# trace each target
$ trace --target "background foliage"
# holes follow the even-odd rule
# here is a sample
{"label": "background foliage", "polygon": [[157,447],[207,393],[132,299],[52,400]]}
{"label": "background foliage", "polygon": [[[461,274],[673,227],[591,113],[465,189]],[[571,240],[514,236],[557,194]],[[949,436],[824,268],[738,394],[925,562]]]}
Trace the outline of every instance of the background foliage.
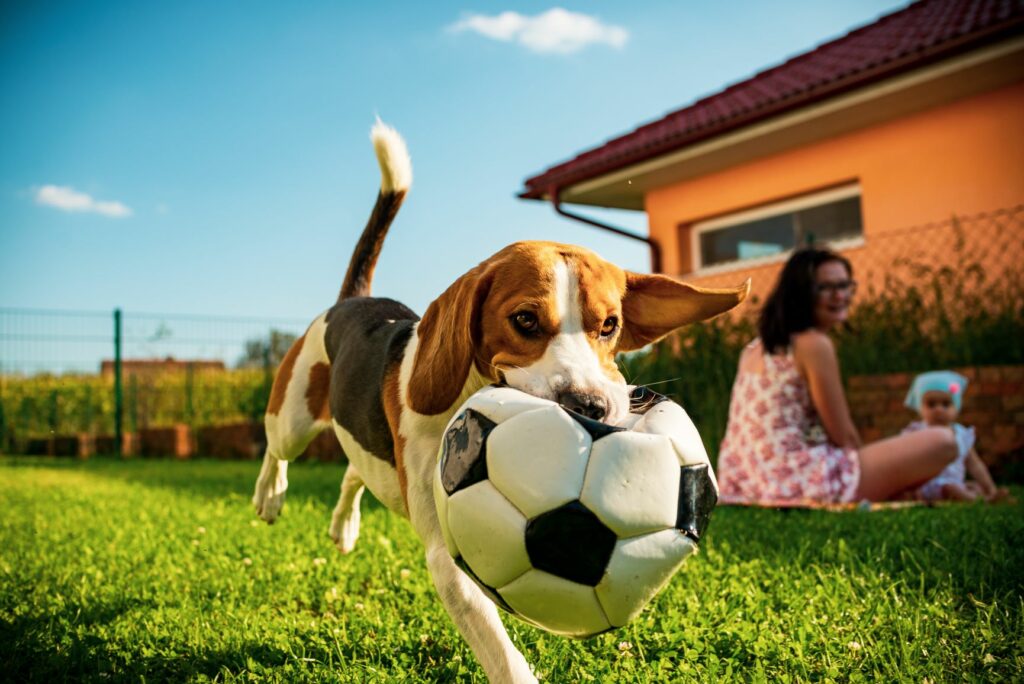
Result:
{"label": "background foliage", "polygon": [[[1004,273],[998,282],[993,283],[982,263],[965,248],[962,233],[957,229],[955,266],[936,267],[927,262],[903,256],[886,272],[885,287],[858,293],[847,326],[835,335],[843,376],[923,371],[955,367],[1024,364],[1024,275],[1020,271]],[[647,385],[680,401],[699,427],[713,461],[726,426],[731,389],[741,348],[758,334],[754,319],[728,316],[687,327],[648,351],[619,359],[628,382]]]}

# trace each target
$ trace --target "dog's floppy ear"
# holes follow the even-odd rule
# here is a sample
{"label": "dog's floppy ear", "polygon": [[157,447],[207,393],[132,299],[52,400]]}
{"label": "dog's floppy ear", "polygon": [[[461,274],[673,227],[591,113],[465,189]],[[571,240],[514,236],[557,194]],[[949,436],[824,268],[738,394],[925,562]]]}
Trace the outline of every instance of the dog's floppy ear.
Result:
{"label": "dog's floppy ear", "polygon": [[489,290],[490,278],[485,276],[482,264],[459,278],[439,297],[431,303],[417,327],[418,344],[413,368],[408,387],[408,403],[415,412],[427,415],[436,415],[451,407],[462,391],[472,364],[479,335],[479,312]]}
{"label": "dog's floppy ear", "polygon": [[622,303],[623,319],[623,331],[616,351],[628,351],[640,348],[658,340],[677,328],[687,324],[708,319],[730,310],[745,299],[750,289],[749,278],[740,287],[720,289],[703,288],[688,284],[663,275],[645,275],[626,271],[627,289]]}

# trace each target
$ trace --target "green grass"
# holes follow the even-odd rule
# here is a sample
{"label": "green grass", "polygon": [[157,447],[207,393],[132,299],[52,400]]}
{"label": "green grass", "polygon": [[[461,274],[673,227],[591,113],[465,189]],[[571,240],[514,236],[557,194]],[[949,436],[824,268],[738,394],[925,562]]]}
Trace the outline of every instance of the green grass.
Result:
{"label": "green grass", "polygon": [[[341,475],[341,466],[297,463],[284,515],[273,527],[256,523],[248,502],[257,463],[70,461],[0,458],[0,660],[6,681],[44,681],[484,681],[483,674],[435,599],[417,541],[406,522],[364,499],[363,534],[352,556],[338,555],[325,533]],[[587,641],[564,640],[507,619],[511,635],[546,682],[877,680],[885,681],[1020,680],[1024,671],[1022,505],[839,514],[731,509],[716,510],[704,548],[631,626]]]}

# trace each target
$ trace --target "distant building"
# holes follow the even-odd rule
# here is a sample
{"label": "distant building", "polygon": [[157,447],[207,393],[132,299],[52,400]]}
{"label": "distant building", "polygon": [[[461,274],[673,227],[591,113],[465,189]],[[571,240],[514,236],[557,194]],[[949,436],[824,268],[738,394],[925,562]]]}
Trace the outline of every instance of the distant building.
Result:
{"label": "distant building", "polygon": [[[179,360],[169,356],[162,359],[128,359],[122,360],[122,378],[134,377],[147,378],[174,372],[184,372],[190,368],[194,371],[222,371],[226,369],[224,362],[219,360]],[[102,377],[112,377],[114,373],[114,360],[103,360],[101,364],[100,373]]]}
{"label": "distant building", "polygon": [[722,287],[753,276],[755,293],[763,297],[790,249],[811,241],[832,246],[850,258],[863,285],[882,287],[889,268],[901,258],[918,259],[921,263],[952,266],[956,249],[971,251],[988,271],[988,284],[1009,273],[1018,274],[1024,259],[1024,3],[1006,0],[923,0],[598,146],[526,180],[521,198],[646,211],[650,238],[661,250],[661,271],[700,284]]}

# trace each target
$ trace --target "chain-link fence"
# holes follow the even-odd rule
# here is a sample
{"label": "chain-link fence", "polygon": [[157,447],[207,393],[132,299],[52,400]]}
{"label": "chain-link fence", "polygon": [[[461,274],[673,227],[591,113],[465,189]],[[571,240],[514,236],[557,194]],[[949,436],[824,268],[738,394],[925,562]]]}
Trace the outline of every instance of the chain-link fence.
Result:
{"label": "chain-link fence", "polygon": [[[146,452],[137,435],[147,435],[157,453],[217,452],[213,425],[234,445],[224,450],[248,455],[269,395],[273,372],[293,339],[302,333],[309,321],[231,318],[125,313],[121,318],[120,343],[116,345],[115,312],[38,311],[0,308],[0,450],[54,453],[117,451],[116,435],[123,434],[122,452]],[[846,376],[1024,363],[1024,205],[912,227],[867,232],[862,243],[843,248],[860,283],[851,318],[852,329],[840,334],[839,356]],[[686,328],[655,362],[626,363],[630,381],[667,383],[654,387],[679,397],[712,437],[722,430],[738,350],[755,335],[751,316],[774,282],[782,263],[777,262],[691,280],[707,286],[727,286],[749,275],[753,280],[753,297],[740,316]],[[83,446],[81,435],[90,435],[95,444]],[[319,449],[337,449],[326,439]]]}
{"label": "chain-link fence", "polygon": [[[974,294],[984,303],[989,297],[984,291],[1020,293],[1022,281],[1021,269],[1024,264],[1024,204],[988,212],[965,216],[952,215],[946,220],[906,227],[884,227],[867,231],[862,240],[847,244],[839,249],[852,263],[860,288],[857,301],[867,301],[876,296],[916,290],[931,301],[936,297],[949,299],[969,294],[963,305],[976,305]],[[777,260],[746,268],[738,263],[736,269],[705,275],[684,276],[687,281],[710,287],[729,287],[749,276],[752,280],[751,303],[744,310],[750,313],[769,293],[785,260]],[[936,276],[943,287],[939,291],[931,287]]]}
{"label": "chain-link fence", "polygon": [[[206,426],[255,423],[263,415],[275,368],[294,339],[302,334],[309,321],[301,320],[187,316],[149,313],[58,311],[0,308],[0,448],[5,452],[128,451],[136,447],[134,435],[146,430],[187,428],[193,431]],[[91,440],[90,446],[80,444],[86,434]]]}

